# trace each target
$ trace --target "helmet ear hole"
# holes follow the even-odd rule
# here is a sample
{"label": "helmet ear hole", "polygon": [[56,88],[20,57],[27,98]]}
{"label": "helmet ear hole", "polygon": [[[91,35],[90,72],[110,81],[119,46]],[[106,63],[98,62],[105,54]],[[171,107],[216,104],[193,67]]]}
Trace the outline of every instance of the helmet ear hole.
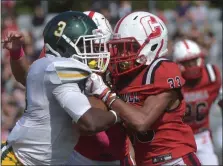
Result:
{"label": "helmet ear hole", "polygon": [[159,44],[155,44],[151,47],[151,51],[155,51],[158,45]]}

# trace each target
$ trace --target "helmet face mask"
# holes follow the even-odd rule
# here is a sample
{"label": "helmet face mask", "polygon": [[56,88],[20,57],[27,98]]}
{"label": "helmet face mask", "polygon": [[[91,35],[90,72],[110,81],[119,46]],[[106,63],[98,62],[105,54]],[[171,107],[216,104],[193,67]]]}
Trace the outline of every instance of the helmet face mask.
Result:
{"label": "helmet face mask", "polygon": [[202,69],[201,65],[202,59],[200,58],[192,58],[194,59],[187,60],[180,62],[179,63],[183,78],[187,80],[191,80],[198,79],[201,77],[202,73]]}
{"label": "helmet face mask", "polygon": [[96,29],[93,33],[93,35],[89,35],[81,36],[78,38],[76,42],[71,44],[69,41],[69,44],[75,49],[76,53],[71,56],[72,58],[77,59],[83,63],[89,66],[92,71],[95,72],[104,72],[107,68],[110,58],[110,54],[107,49],[106,43],[104,42],[105,40],[105,36],[96,33],[97,30]]}
{"label": "helmet face mask", "polygon": [[[108,52],[105,40],[106,36],[100,33],[92,19],[87,16],[81,12],[73,12],[69,11],[58,15],[49,22],[44,31],[45,36],[44,37],[46,50],[50,51],[52,53],[56,56],[69,58],[73,58],[89,66],[93,72],[100,72],[98,73],[104,72],[107,68],[109,61],[110,57],[110,53]],[[60,25],[59,27],[61,31],[55,35],[55,31],[54,31],[56,23],[56,29],[61,21],[58,24],[58,20],[63,19],[64,24],[62,31]],[[54,33],[52,35],[52,30]],[[59,19],[54,19],[57,18]]]}
{"label": "helmet face mask", "polygon": [[182,73],[182,77],[183,76],[185,80],[195,80],[201,78],[202,74],[202,68],[204,64],[203,54],[202,53],[199,46],[194,42],[190,40],[181,40],[183,41],[178,41],[174,46],[174,48],[173,59],[178,63]]}
{"label": "helmet face mask", "polygon": [[128,73],[140,67],[145,64],[138,63],[137,60],[139,58],[137,53],[140,47],[139,43],[133,38],[121,38],[123,39],[118,40],[120,39],[113,40],[109,42],[108,43],[109,50],[111,54],[111,59],[109,65],[110,69],[112,72],[113,76],[120,76]]}

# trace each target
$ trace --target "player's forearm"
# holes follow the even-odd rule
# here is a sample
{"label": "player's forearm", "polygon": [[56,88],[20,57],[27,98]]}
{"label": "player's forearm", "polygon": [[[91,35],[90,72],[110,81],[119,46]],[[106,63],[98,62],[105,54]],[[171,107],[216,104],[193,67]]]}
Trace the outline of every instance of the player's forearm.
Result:
{"label": "player's forearm", "polygon": [[137,131],[139,131],[143,130],[143,123],[145,120],[145,115],[141,108],[137,108],[127,103],[126,103],[119,99],[116,99],[112,104],[112,108],[120,117],[124,122],[132,128]]}
{"label": "player's forearm", "polygon": [[[125,103],[119,99],[115,100],[116,101],[112,103],[112,109],[116,111],[120,117],[124,120],[126,124],[130,126],[134,129],[139,132],[144,132],[151,128],[151,127],[155,121],[159,118],[168,106],[171,100],[168,98],[163,99],[163,96],[151,96],[147,98],[144,104],[141,108],[137,108],[129,104]],[[159,101],[161,102],[156,102]]]}
{"label": "player's forearm", "polygon": [[13,75],[14,75],[15,79],[23,85],[25,86],[26,84],[26,78],[29,66],[29,64],[26,58],[23,50],[22,47],[18,50],[14,51],[10,51],[10,63]]}
{"label": "player's forearm", "polygon": [[79,130],[82,136],[83,135],[91,135],[96,133],[99,132],[106,130],[111,126],[115,124],[116,119],[114,115],[114,114],[109,111],[104,111],[97,108],[93,108],[92,106],[77,122]]}
{"label": "player's forearm", "polygon": [[68,84],[63,84],[58,86],[53,90],[52,94],[53,94],[60,105],[70,116],[77,125],[77,126],[82,134],[86,134],[91,135],[98,132],[105,130],[115,123],[116,119],[115,115],[109,111],[105,111],[98,108],[92,107],[87,97],[82,93],[81,92],[77,83],[66,83]]}

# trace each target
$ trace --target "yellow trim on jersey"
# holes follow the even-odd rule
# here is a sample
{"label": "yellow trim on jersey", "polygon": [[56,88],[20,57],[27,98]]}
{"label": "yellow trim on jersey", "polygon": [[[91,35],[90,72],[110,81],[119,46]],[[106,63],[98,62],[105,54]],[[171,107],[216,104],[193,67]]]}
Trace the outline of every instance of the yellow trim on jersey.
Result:
{"label": "yellow trim on jersey", "polygon": [[86,73],[67,73],[59,72],[57,73],[60,78],[79,78],[82,77],[80,78],[88,76],[90,74]]}
{"label": "yellow trim on jersey", "polygon": [[[21,166],[23,165],[16,157],[13,151],[12,147],[10,147],[10,148],[4,151],[1,155],[1,165],[4,166]],[[4,143],[2,143],[2,147],[6,146],[6,144]]]}

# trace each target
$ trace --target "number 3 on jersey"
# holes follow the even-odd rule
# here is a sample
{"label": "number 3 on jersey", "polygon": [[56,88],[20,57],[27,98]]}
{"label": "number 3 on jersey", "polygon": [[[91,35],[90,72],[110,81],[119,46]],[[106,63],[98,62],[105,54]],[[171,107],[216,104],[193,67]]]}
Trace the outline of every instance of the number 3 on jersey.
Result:
{"label": "number 3 on jersey", "polygon": [[54,35],[58,37],[60,37],[61,36],[63,32],[65,27],[66,27],[66,23],[64,21],[60,21],[58,24],[57,30],[54,31]]}

